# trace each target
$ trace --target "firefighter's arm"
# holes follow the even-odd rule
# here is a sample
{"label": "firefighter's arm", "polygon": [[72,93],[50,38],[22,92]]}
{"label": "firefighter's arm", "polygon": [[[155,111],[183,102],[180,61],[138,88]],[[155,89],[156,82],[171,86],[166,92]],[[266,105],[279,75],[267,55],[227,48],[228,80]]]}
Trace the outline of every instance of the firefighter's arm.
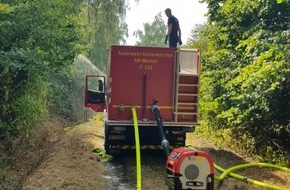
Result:
{"label": "firefighter's arm", "polygon": [[172,24],[169,24],[168,26],[167,35],[168,37],[171,33],[172,29]]}
{"label": "firefighter's arm", "polygon": [[165,44],[167,44],[168,38],[172,30],[172,24],[169,24],[168,27],[167,33],[165,37]]}
{"label": "firefighter's arm", "polygon": [[178,31],[179,37],[179,45],[182,45],[181,35],[181,31],[180,26]]}

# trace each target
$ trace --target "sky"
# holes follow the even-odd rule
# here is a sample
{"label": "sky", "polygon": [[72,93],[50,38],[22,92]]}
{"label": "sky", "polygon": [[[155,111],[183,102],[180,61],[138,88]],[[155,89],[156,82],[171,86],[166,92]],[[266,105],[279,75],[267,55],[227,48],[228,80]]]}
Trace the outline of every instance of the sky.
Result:
{"label": "sky", "polygon": [[[143,30],[143,23],[152,23],[154,20],[154,18],[160,11],[165,24],[167,25],[167,18],[164,12],[165,8],[170,8],[172,11],[172,13],[179,21],[182,33],[182,40],[185,45],[190,35],[192,30],[196,24],[203,24],[207,21],[205,15],[207,11],[207,7],[206,4],[202,4],[198,2],[200,0],[139,0],[139,3],[137,3],[133,0],[130,0],[130,10],[127,11],[126,16],[126,22],[128,26],[129,31],[128,32],[130,37],[126,40],[128,45],[135,45],[135,37],[133,37],[133,32],[137,30]],[[166,31],[164,31],[164,35],[166,35]]]}

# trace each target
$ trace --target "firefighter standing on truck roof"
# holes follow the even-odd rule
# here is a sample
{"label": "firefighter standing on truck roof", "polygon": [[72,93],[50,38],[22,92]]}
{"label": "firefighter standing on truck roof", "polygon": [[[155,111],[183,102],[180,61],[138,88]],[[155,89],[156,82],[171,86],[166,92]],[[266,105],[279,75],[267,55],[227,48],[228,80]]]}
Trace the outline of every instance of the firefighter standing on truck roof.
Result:
{"label": "firefighter standing on truck roof", "polygon": [[179,43],[179,45],[182,45],[181,36],[181,30],[180,28],[178,19],[174,16],[173,16],[170,8],[167,8],[165,11],[165,13],[168,18],[167,27],[168,27],[166,36],[165,40],[165,44],[167,44],[168,39],[169,41],[169,47],[171,48],[175,48],[177,47],[177,43]]}

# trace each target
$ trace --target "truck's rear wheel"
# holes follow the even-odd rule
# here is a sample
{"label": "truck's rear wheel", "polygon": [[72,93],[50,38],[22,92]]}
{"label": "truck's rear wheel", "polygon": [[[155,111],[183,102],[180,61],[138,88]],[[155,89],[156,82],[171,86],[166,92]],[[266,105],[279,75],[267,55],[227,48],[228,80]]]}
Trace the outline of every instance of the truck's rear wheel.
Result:
{"label": "truck's rear wheel", "polygon": [[105,122],[104,126],[105,124],[105,128],[104,131],[105,129],[104,134],[104,147],[107,154],[110,154],[111,150],[110,151],[109,138],[109,127],[107,122]]}

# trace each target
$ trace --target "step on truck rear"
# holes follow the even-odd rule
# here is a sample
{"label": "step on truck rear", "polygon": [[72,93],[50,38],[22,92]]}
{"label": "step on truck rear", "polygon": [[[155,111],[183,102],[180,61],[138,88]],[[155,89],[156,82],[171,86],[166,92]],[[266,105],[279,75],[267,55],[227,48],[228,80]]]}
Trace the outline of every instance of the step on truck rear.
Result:
{"label": "step on truck rear", "polygon": [[129,149],[135,149],[134,130],[131,109],[132,105],[136,108],[139,128],[141,149],[162,149],[161,143],[161,138],[157,128],[158,123],[154,114],[152,108],[157,106],[159,111],[165,136],[169,142],[170,149],[185,146],[186,133],[194,131],[194,127],[198,124],[198,100],[200,75],[200,51],[197,49],[180,49],[159,47],[126,46],[120,45],[111,45],[108,50],[108,57],[107,72],[106,76],[96,75],[86,75],[85,100],[85,106],[91,108],[97,112],[104,112],[105,140],[104,144],[106,151]]}

